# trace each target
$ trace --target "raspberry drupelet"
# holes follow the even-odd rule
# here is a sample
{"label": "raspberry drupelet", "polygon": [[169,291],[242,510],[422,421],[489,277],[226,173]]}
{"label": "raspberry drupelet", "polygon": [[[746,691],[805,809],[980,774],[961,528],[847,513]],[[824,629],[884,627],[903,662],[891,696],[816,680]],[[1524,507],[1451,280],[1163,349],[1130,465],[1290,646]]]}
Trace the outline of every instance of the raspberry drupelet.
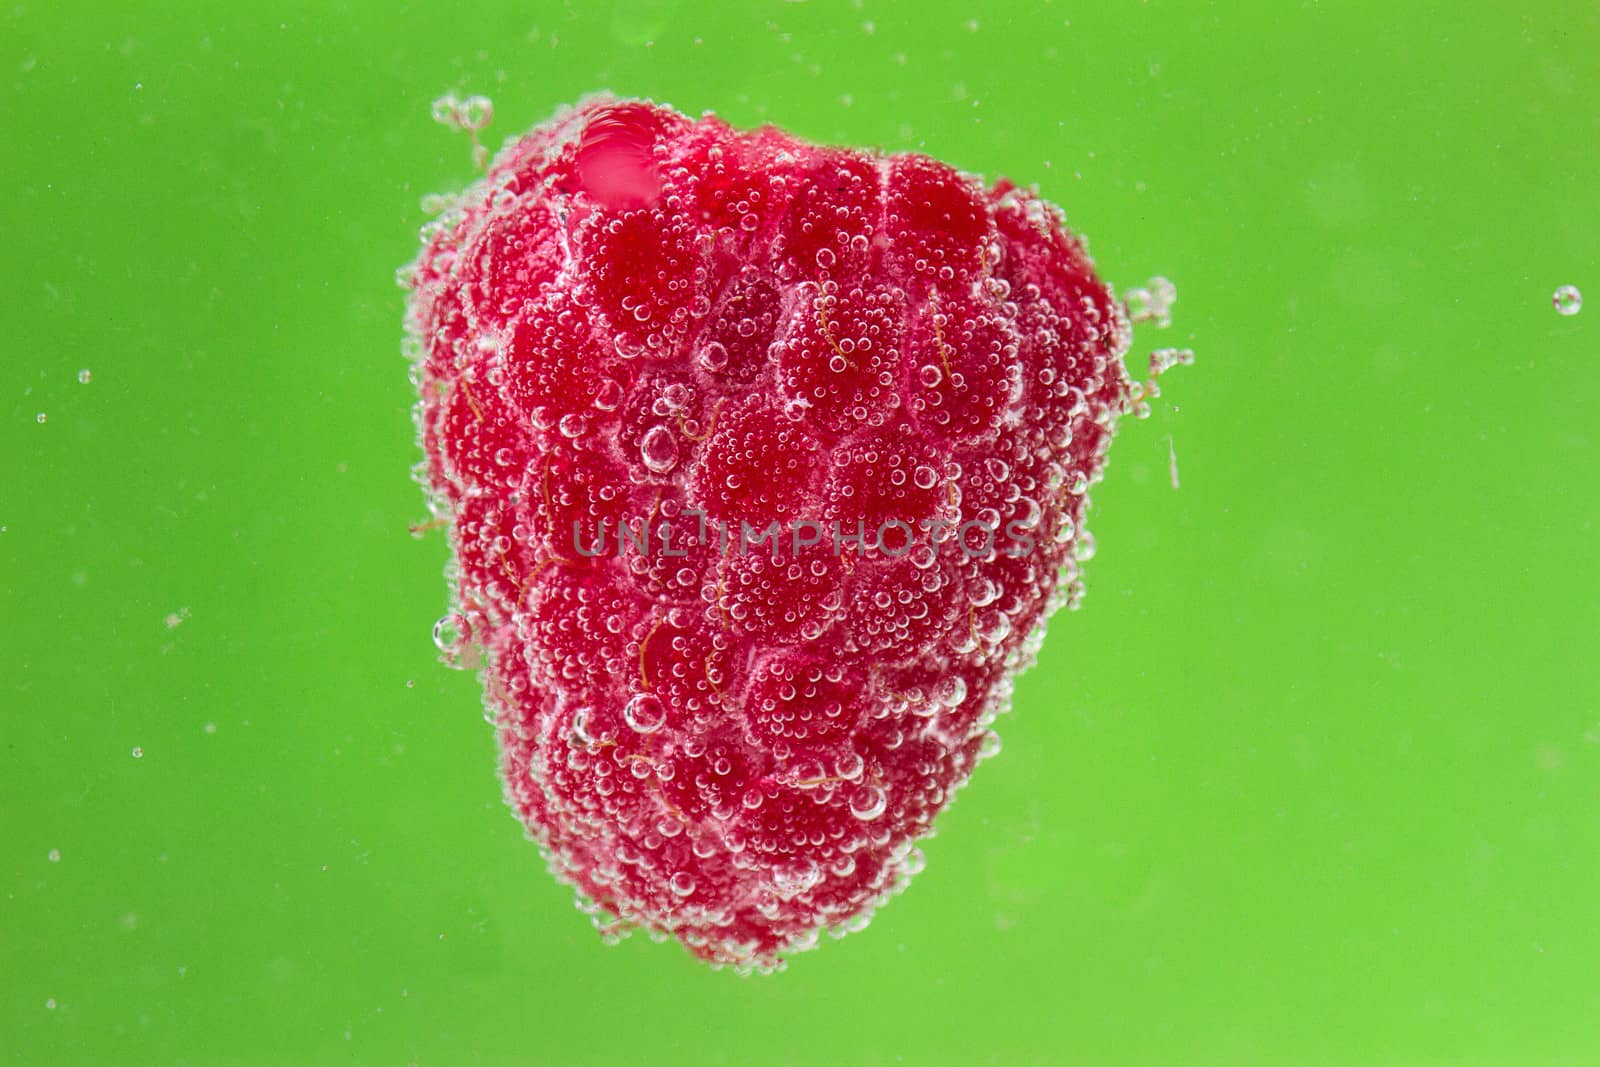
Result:
{"label": "raspberry drupelet", "polygon": [[1127,317],[1054,207],[1003,179],[992,187],[927,157],[811,146],[771,126],[748,132],[654,104],[592,97],[506,145],[487,173],[424,232],[424,249],[405,276],[425,486],[452,539],[456,656],[480,656],[508,804],[605,934],[647,929],[714,963],[768,971],[827,932],[856,931],[923,863],[915,844],[996,741],[989,727],[1009,703],[1014,676],[1032,663],[1050,613],[1079,599],[1087,487],[1098,480],[1116,421],[1140,399],[1121,362],[1131,340]]}

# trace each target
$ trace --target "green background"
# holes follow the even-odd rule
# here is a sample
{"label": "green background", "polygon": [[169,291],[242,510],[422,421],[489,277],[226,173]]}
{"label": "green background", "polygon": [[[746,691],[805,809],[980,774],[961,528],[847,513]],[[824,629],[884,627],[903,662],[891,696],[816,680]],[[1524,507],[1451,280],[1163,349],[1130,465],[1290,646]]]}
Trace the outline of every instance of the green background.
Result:
{"label": "green background", "polygon": [[[1594,547],[1600,510],[1600,308],[1560,318],[1550,293],[1571,282],[1600,302],[1600,10],[1591,3],[1135,3],[635,3],[615,5],[234,5],[207,13],[152,4],[9,5],[0,20],[0,664],[0,1061],[19,1063],[900,1063],[1572,1065],[1600,1063],[1600,683]],[[444,538],[407,536],[421,517],[394,269],[415,254],[421,197],[472,177],[467,139],[430,121],[429,101],[446,90],[493,97],[492,146],[598,87],[841,143],[922,150],[975,172],[1037,183],[1086,235],[1105,277],[1124,289],[1161,272],[1180,287],[1173,329],[1139,329],[1131,362],[1164,345],[1193,345],[1198,362],[1169,376],[1151,421],[1125,423],[1091,516],[1099,544],[1082,613],[1060,617],[1001,730],[1006,745],[943,819],[925,872],[863,932],[796,958],[783,975],[745,980],[640,937],[605,949],[503,807],[475,677],[439,666],[429,630],[446,605]]]}

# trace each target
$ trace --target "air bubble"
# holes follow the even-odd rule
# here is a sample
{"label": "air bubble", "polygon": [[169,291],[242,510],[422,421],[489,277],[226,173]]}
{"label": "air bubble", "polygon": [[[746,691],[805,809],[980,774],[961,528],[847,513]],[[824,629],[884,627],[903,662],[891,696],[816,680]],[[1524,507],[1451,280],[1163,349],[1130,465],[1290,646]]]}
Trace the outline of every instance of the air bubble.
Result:
{"label": "air bubble", "polygon": [[772,884],[775,893],[784,900],[791,900],[813,887],[821,880],[822,872],[814,861],[807,861],[803,864],[778,868],[772,872]]}
{"label": "air bubble", "polygon": [[714,341],[707,344],[699,353],[699,361],[702,367],[709,371],[718,372],[722,370],[727,366],[729,355],[726,347],[719,342]]}
{"label": "air bubble", "polygon": [[664,474],[670,471],[676,466],[679,456],[678,443],[674,434],[664,426],[658,425],[649,430],[641,440],[640,449],[643,462],[650,471],[657,474]]}
{"label": "air bubble", "polygon": [[61,859],[61,853],[59,849],[50,849],[47,855],[47,858],[50,863],[59,863]]}
{"label": "air bubble", "polygon": [[919,380],[923,386],[930,389],[939,386],[943,376],[940,368],[932,364],[928,364],[921,367],[919,371]]}
{"label": "air bubble", "polygon": [[670,888],[673,894],[680,897],[688,897],[694,892],[695,884],[693,877],[686,872],[680,871],[673,874],[669,882]]}
{"label": "air bubble", "polygon": [[595,744],[598,739],[591,734],[588,729],[588,722],[594,710],[588,706],[580,706],[573,711],[572,730],[574,736],[579,743],[586,746]]}
{"label": "air bubble", "polygon": [[650,693],[639,693],[632,697],[624,707],[623,716],[628,726],[636,732],[647,734],[656,732],[664,723],[666,716],[666,706],[660,698]]}
{"label": "air bubble", "polygon": [[1581,311],[1582,303],[1582,293],[1575,285],[1563,285],[1555,291],[1552,297],[1552,303],[1557,312],[1564,316],[1572,316],[1577,314]]}
{"label": "air bubble", "polygon": [[869,821],[877,818],[885,812],[887,805],[887,795],[882,788],[869,784],[863,784],[855,787],[851,792],[849,804],[851,813],[855,818],[864,821]]}
{"label": "air bubble", "polygon": [[462,614],[453,612],[445,615],[436,621],[432,633],[433,642],[445,656],[454,659],[469,639],[471,634],[470,624]]}
{"label": "air bubble", "polygon": [[77,375],[77,381],[81,384],[89,384],[92,379],[92,373],[87,367],[79,371]]}
{"label": "air bubble", "polygon": [[601,381],[594,399],[594,405],[597,409],[608,412],[618,409],[623,399],[624,395],[622,386],[613,379],[608,378]]}
{"label": "air bubble", "polygon": [[39,412],[36,416],[36,423],[43,424],[47,422],[47,414],[44,412]]}
{"label": "air bubble", "polygon": [[934,699],[947,708],[956,708],[966,699],[968,688],[964,679],[958,675],[952,675],[940,680],[934,687]]}
{"label": "air bubble", "polygon": [[144,751],[141,746],[132,746],[131,752],[131,756],[136,759],[143,759]]}

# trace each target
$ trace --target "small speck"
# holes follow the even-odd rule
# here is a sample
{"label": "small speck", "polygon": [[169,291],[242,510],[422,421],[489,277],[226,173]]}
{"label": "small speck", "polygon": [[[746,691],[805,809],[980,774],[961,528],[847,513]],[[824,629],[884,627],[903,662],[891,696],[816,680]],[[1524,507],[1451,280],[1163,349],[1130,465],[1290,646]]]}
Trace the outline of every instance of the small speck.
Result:
{"label": "small speck", "polygon": [[1564,285],[1557,289],[1552,296],[1552,303],[1557,312],[1564,316],[1572,316],[1577,314],[1581,311],[1582,303],[1582,293],[1575,285]]}
{"label": "small speck", "polygon": [[77,381],[81,384],[89,384],[92,379],[92,373],[87,367],[79,371],[77,375]]}
{"label": "small speck", "polygon": [[175,612],[170,613],[164,617],[164,623],[169,630],[176,628],[190,617],[190,608],[184,607]]}
{"label": "small speck", "polygon": [[136,745],[131,750],[132,757],[136,759],[141,759],[144,754],[142,747]]}
{"label": "small speck", "polygon": [[52,1011],[57,1009],[57,1001],[53,998],[48,998],[45,1002],[45,1008]]}
{"label": "small speck", "polygon": [[414,688],[416,683],[414,679],[408,679],[405,684],[407,688]]}
{"label": "small speck", "polygon": [[47,855],[47,858],[50,863],[59,863],[61,859],[61,853],[59,849],[50,849]]}
{"label": "small speck", "polygon": [[217,730],[217,726],[215,722],[207,722],[203,728],[205,734],[210,735],[216,734]]}
{"label": "small speck", "polygon": [[39,412],[36,416],[36,422],[40,424],[46,423],[48,417],[45,412]]}

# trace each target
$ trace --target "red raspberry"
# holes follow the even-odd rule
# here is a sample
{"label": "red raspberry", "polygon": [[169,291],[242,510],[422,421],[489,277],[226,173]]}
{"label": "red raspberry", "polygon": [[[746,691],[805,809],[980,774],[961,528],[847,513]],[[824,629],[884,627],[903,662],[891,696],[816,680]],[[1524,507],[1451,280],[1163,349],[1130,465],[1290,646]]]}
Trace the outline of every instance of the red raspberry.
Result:
{"label": "red raspberry", "polygon": [[[766,970],[829,931],[855,930],[922,865],[915,844],[996,739],[988,729],[1039,646],[1048,615],[1079,597],[1086,487],[1098,479],[1115,423],[1140,397],[1120,363],[1130,341],[1128,319],[1053,206],[1003,180],[991,188],[930,158],[813,147],[770,127],[747,133],[647,103],[592,98],[516,140],[428,232],[411,274],[407,325],[417,349],[418,423],[434,509],[450,521],[457,568],[451,655],[481,650],[508,800],[559,876],[575,885],[603,933],[640,928],[677,938],[704,960]],[[773,540],[745,543],[777,523]]]}

